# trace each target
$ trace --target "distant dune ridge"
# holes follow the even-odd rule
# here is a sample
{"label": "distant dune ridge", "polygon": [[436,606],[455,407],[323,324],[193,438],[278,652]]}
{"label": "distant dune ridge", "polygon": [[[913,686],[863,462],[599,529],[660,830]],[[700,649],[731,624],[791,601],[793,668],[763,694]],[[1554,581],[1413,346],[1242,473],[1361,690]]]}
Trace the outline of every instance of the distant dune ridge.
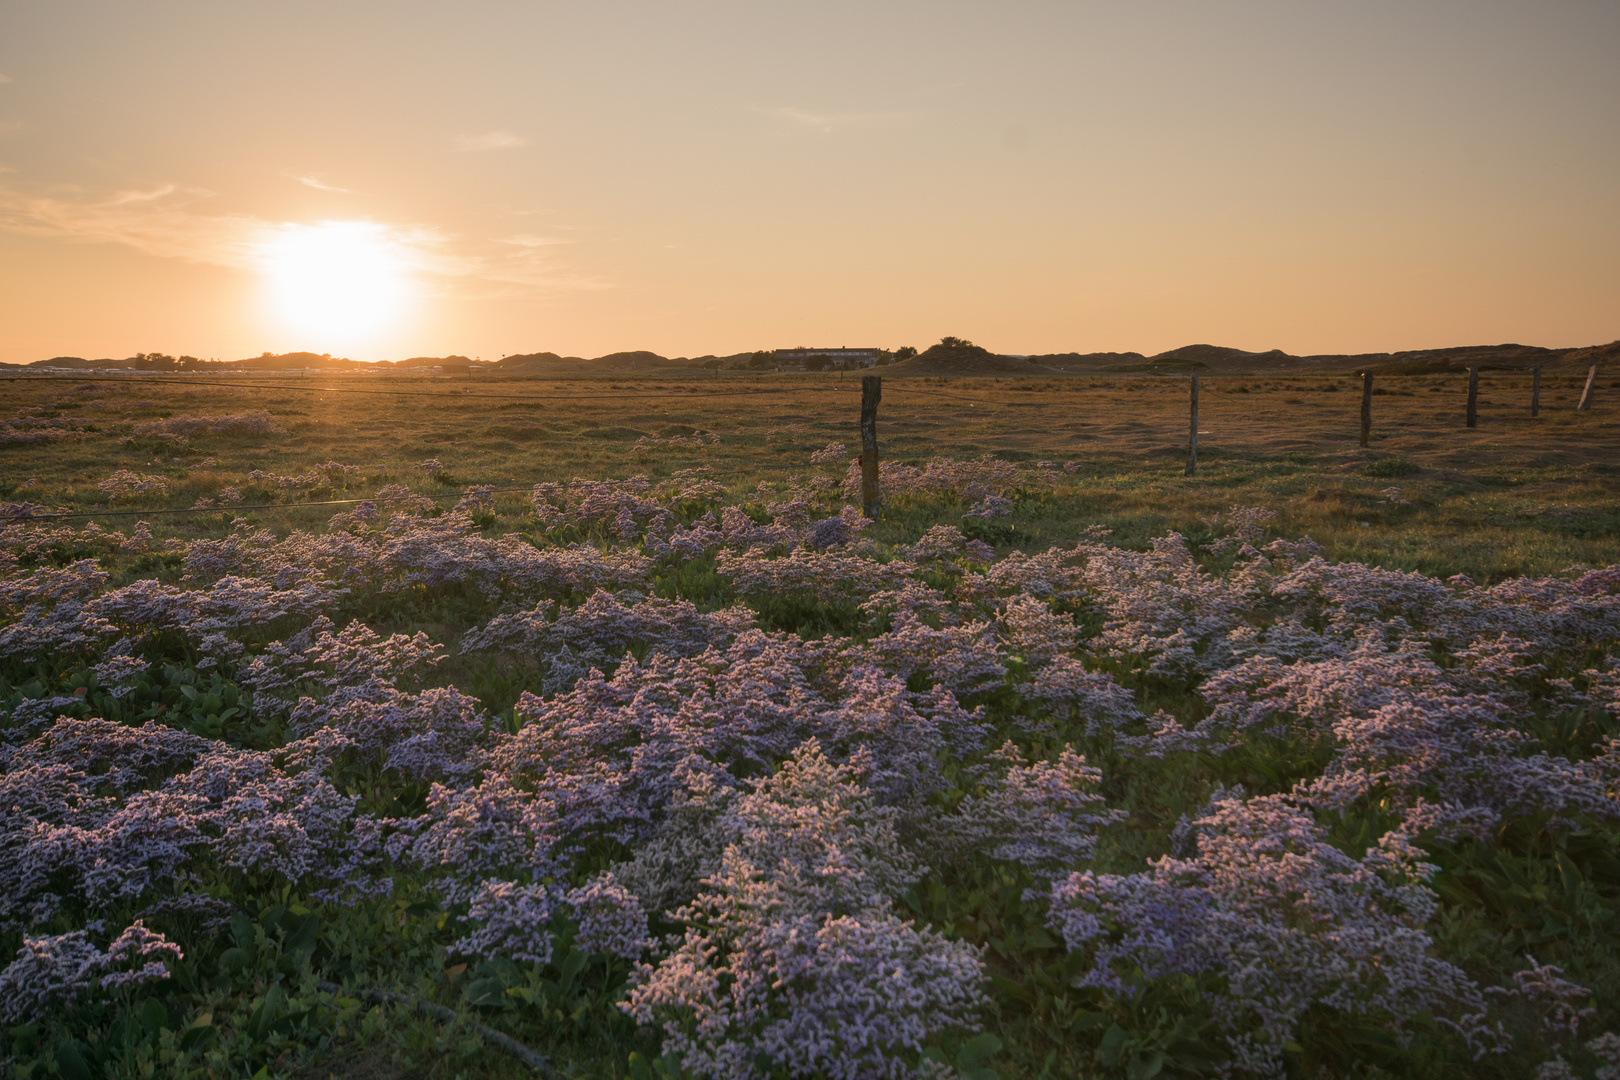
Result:
{"label": "distant dune ridge", "polygon": [[[1463,346],[1389,353],[1294,355],[1278,350],[1259,352],[1199,343],[1148,356],[1134,352],[1053,353],[1027,356],[999,354],[960,338],[948,337],[920,353],[882,366],[881,371],[889,376],[1039,376],[1116,373],[1167,374],[1369,370],[1382,374],[1425,374],[1462,371],[1474,365],[1488,370],[1529,368],[1534,365],[1579,366],[1620,360],[1620,342],[1573,348],[1547,348],[1514,344]],[[60,356],[27,364],[0,364],[0,368],[19,372],[39,369],[219,372],[355,371],[414,373],[437,367],[454,374],[470,369],[505,373],[562,376],[615,375],[725,369],[772,370],[768,351],[672,358],[641,349],[588,358],[543,352],[510,355],[494,361],[476,361],[465,356],[414,357],[394,362],[367,363],[310,352],[273,354],[233,361],[202,360],[194,357],[149,353],[121,359]]]}

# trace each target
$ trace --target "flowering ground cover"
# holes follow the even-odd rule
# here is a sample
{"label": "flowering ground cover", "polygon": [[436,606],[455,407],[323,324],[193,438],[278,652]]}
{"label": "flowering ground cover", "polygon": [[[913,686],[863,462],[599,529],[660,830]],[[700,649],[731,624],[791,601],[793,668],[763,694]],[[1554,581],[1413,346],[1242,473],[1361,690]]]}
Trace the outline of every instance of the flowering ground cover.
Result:
{"label": "flowering ground cover", "polygon": [[[1517,568],[1477,542],[1406,556],[1473,497],[1443,470],[1382,477],[1352,448],[1329,464],[1235,459],[1191,482],[1096,455],[1047,459],[961,450],[1003,421],[883,465],[884,521],[859,516],[859,474],[806,384],[803,418],[626,435],[590,470],[575,430],[524,486],[448,435],[366,457],[298,431],[296,412],[106,400],[123,418],[6,451],[37,484],[8,494],[0,534],[0,1055],[16,1076],[322,1077],[362,1060],[444,1077],[528,1074],[488,1031],[546,1054],[553,1074],[592,1077],[1543,1076],[1620,1076],[1620,664],[1620,570],[1613,537],[1531,520],[1503,525]],[[44,516],[56,505],[149,513],[85,519]],[[746,449],[785,468],[732,473]],[[1570,490],[1605,492],[1608,475],[1590,469]],[[596,417],[633,431],[624,400]],[[214,499],[196,516],[149,512]]]}

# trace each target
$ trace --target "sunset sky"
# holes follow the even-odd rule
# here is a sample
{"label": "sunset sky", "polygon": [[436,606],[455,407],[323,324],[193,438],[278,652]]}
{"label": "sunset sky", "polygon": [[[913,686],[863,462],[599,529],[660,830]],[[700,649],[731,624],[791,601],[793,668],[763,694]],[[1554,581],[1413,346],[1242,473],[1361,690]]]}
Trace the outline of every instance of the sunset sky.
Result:
{"label": "sunset sky", "polygon": [[681,356],[797,345],[924,345],[952,333],[1004,352],[1159,350],[1194,342],[1307,353],[1503,342],[1572,347],[1620,339],[1620,10],[1615,0],[1017,3],[505,3],[0,0],[0,361],[163,352],[229,359],[301,348],[367,360],[548,351],[586,355],[640,348]]}

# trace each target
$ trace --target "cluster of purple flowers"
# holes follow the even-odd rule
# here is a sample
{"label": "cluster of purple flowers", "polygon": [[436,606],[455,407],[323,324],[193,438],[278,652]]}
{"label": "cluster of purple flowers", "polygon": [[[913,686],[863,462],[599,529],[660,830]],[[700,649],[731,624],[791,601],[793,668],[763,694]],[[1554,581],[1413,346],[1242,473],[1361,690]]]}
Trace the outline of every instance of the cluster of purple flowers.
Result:
{"label": "cluster of purple flowers", "polygon": [[[932,458],[920,467],[896,461],[879,460],[879,484],[885,498],[922,497],[971,504],[1022,486],[1041,486],[1039,474],[1031,473],[1017,465],[987,455],[972,461],[960,461],[944,458]],[[845,474],[844,494],[853,501],[859,501],[861,493],[861,466],[852,460]]]}
{"label": "cluster of purple flowers", "polygon": [[1433,870],[1399,831],[1387,834],[1359,860],[1330,844],[1308,805],[1288,796],[1243,799],[1241,792],[1221,792],[1192,823],[1188,855],[1156,859],[1146,872],[1126,876],[1078,871],[1052,886],[1051,920],[1071,950],[1089,950],[1093,963],[1080,984],[1131,994],[1120,974],[1138,968],[1150,978],[1171,974],[1219,974],[1226,991],[1214,999],[1216,1019],[1238,1069],[1267,1076],[1284,1076],[1284,1051],[1300,1016],[1315,1004],[1376,1017],[1400,1031],[1431,1012],[1453,1025],[1481,1054],[1503,1046],[1507,1036],[1487,1020],[1484,993],[1460,968],[1432,956],[1433,941],[1423,929],[1437,903],[1425,882]]}
{"label": "cluster of purple flowers", "polygon": [[111,500],[149,494],[165,494],[168,490],[168,481],[160,476],[136,473],[127,469],[119,469],[97,483],[97,488]]}
{"label": "cluster of purple flowers", "polygon": [[713,432],[693,432],[689,434],[676,434],[662,437],[646,435],[639,437],[633,446],[635,450],[640,451],[663,448],[707,449],[720,443],[720,436]]}
{"label": "cluster of purple flowers", "polygon": [[136,921],[109,944],[105,952],[93,944],[83,929],[56,936],[25,937],[16,958],[0,972],[0,1019],[10,1023],[28,1023],[44,1018],[50,1011],[72,1003],[86,993],[115,991],[170,977],[163,958],[178,960],[183,958],[180,948]]}
{"label": "cluster of purple flowers", "polygon": [[213,416],[181,416],[140,422],[133,426],[135,435],[169,434],[190,437],[206,434],[241,436],[284,433],[285,429],[278,426],[271,414],[263,410],[254,410],[236,414],[225,414]]}
{"label": "cluster of purple flowers", "polygon": [[91,420],[72,417],[52,417],[24,416],[0,421],[0,446],[35,444],[60,441],[77,435],[92,424]]}
{"label": "cluster of purple flowers", "polygon": [[138,730],[104,720],[60,718],[42,736],[7,750],[0,792],[7,843],[0,850],[0,869],[10,884],[0,902],[0,923],[13,930],[46,924],[68,905],[84,905],[91,910],[181,884],[205,864],[293,881],[329,875],[336,853],[345,847],[356,800],[335,790],[324,772],[348,742],[328,730],[270,752],[243,751],[152,722]]}
{"label": "cluster of purple flowers", "polygon": [[265,488],[278,488],[284,491],[302,490],[324,486],[346,486],[347,478],[358,476],[361,470],[360,466],[329,461],[324,464],[315,466],[303,474],[283,475],[269,473],[256,469],[251,471],[248,478],[252,483]]}
{"label": "cluster of purple flowers", "polygon": [[[17,1021],[85,992],[159,978],[166,947],[137,924],[103,951],[84,932],[41,934],[119,903],[184,903],[198,881],[236,874],[296,884],[333,902],[386,893],[406,874],[465,912],[457,953],[548,963],[559,918],[574,921],[578,946],[637,963],[625,1011],[657,1028],[693,1076],[760,1076],[760,1060],[802,1075],[903,1076],[935,1031],[973,1028],[985,1000],[982,956],[901,914],[894,902],[932,869],[991,860],[1035,883],[1066,946],[1085,957],[1084,987],[1129,995],[1128,975],[1207,977],[1233,1070],[1276,1076],[1299,1018],[1319,1005],[1406,1028],[1432,1013],[1483,1052],[1501,1044],[1487,993],[1436,953],[1428,927],[1437,902],[1416,839],[1487,835],[1514,817],[1615,821],[1620,744],[1552,753],[1523,722],[1532,708],[1620,706],[1620,665],[1584,671],[1590,651],[1620,638],[1620,567],[1483,586],[1324,560],[1310,541],[1265,540],[1269,511],[1233,507],[1203,559],[1176,533],[1133,552],[1091,536],[1073,547],[1004,555],[944,524],[899,547],[870,541],[853,506],[817,518],[832,488],[797,479],[786,497],[761,490],[730,506],[716,482],[693,471],[660,486],[645,478],[537,485],[532,498],[543,536],[485,536],[474,520],[494,499],[486,487],[443,514],[396,484],[314,533],[238,528],[223,539],[182,542],[14,519],[0,523],[0,661],[67,659],[116,696],[139,683],[149,645],[177,640],[250,692],[255,713],[284,723],[296,741],[256,752],[161,725],[111,724],[67,692],[0,701],[0,924],[33,937],[0,977],[0,1017]],[[1321,751],[1322,772],[1276,796],[1222,791],[1178,829],[1174,852],[1132,873],[1100,873],[1097,839],[1125,817],[1099,795],[1104,777],[1075,747],[1121,755],[1217,754],[1268,737]],[[449,649],[423,633],[385,635],[337,613],[357,593],[418,595],[436,589],[478,594],[496,613],[461,633],[454,652],[515,659],[536,676],[506,725],[437,673]],[[1004,513],[1029,472],[990,460],[884,466],[886,492],[958,501],[972,518]],[[182,560],[182,581],[114,583],[99,557],[53,566],[41,555],[64,543],[108,557],[159,547]],[[787,596],[833,606],[865,629],[813,640],[765,629],[764,603]],[[713,610],[657,595],[661,568],[706,556],[736,605]],[[336,774],[353,769],[429,790],[421,815],[368,815]],[[1534,964],[1513,992],[1546,1001],[1547,1022],[1574,1039],[1585,1000],[1558,972]],[[1352,806],[1377,803],[1391,825],[1362,856],[1335,847],[1321,821]],[[1146,707],[1124,675],[1183,680],[1202,701],[1182,717]],[[992,740],[988,699],[1009,719]]]}

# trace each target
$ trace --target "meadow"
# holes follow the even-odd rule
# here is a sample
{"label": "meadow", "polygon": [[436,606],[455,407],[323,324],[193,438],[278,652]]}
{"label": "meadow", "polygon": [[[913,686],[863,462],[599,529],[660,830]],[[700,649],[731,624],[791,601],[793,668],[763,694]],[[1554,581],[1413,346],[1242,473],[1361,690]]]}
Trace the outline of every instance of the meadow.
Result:
{"label": "meadow", "polygon": [[516,379],[16,379],[0,381],[0,815],[0,958],[6,1070],[11,1076],[388,1077],[520,1076],[534,1072],[495,1032],[545,1057],[548,1076],[728,1077],[1575,1076],[1620,1076],[1620,741],[1619,426],[1606,384],[1591,412],[1574,412],[1580,380],[1551,374],[1532,420],[1526,375],[1485,376],[1478,429],[1463,428],[1464,375],[1380,378],[1370,447],[1356,446],[1360,384],[1341,374],[1206,377],[1197,475],[1185,477],[1186,380],[1154,377],[886,380],[879,423],[884,509],[875,523],[858,514],[858,382],[829,375],[546,381]]}

